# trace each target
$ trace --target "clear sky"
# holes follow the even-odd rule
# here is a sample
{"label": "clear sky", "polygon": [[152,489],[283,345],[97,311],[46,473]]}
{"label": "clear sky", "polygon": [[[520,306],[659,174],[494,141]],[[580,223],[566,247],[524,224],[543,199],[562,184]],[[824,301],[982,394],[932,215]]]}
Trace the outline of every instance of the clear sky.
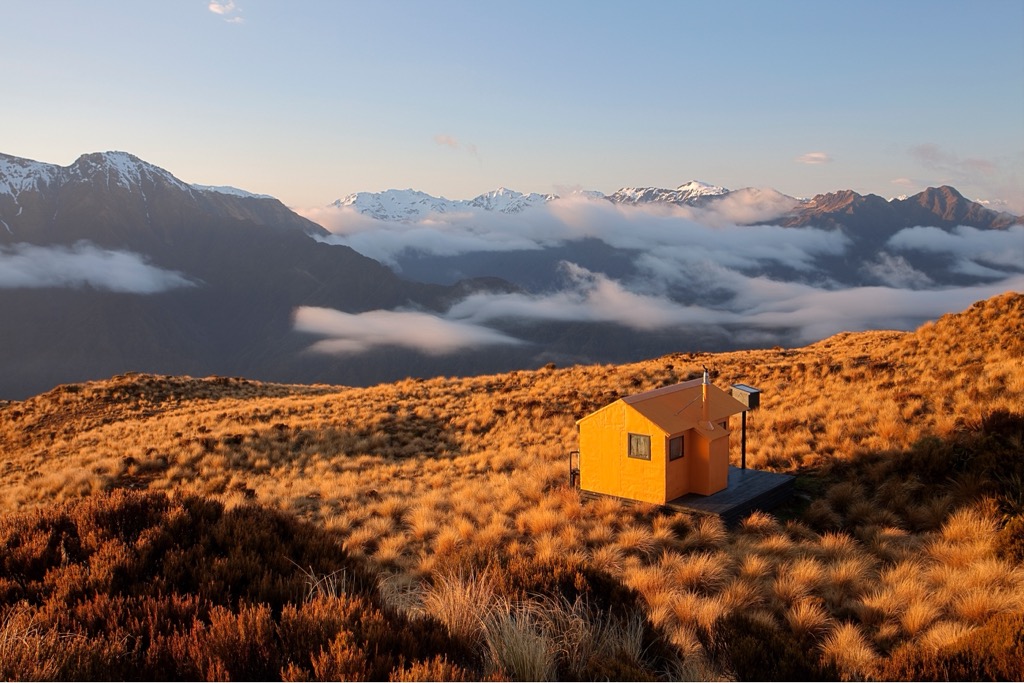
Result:
{"label": "clear sky", "polygon": [[528,1],[161,0],[5,1],[0,4],[0,94],[0,152],[65,166],[82,153],[117,149],[131,152],[189,182],[233,186],[276,196],[293,207],[321,206],[351,192],[410,187],[454,199],[468,198],[500,186],[536,193],[581,188],[611,192],[626,185],[673,187],[695,178],[728,187],[769,186],[796,197],[845,188],[889,197],[948,182],[973,199],[1005,199],[1024,213],[1024,0],[840,2]]}

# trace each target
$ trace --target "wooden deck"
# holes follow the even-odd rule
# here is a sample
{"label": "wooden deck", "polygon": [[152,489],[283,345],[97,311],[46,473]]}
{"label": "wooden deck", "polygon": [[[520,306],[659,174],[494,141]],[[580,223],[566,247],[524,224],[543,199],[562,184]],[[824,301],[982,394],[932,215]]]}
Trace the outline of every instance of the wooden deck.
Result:
{"label": "wooden deck", "polygon": [[[678,511],[719,516],[727,526],[733,527],[755,510],[768,511],[788,501],[794,490],[795,476],[729,466],[728,488],[713,495],[688,494],[668,502],[661,507]],[[604,496],[615,498],[629,504],[638,502],[629,499],[592,492],[580,489],[581,497],[585,499],[594,499]]]}
{"label": "wooden deck", "polygon": [[750,513],[755,510],[767,511],[784,503],[789,499],[793,492],[795,477],[784,474],[752,469],[741,469],[730,465],[728,477],[728,486],[725,490],[706,496],[691,493],[668,502],[664,506],[676,510],[718,515],[729,526],[734,526]]}

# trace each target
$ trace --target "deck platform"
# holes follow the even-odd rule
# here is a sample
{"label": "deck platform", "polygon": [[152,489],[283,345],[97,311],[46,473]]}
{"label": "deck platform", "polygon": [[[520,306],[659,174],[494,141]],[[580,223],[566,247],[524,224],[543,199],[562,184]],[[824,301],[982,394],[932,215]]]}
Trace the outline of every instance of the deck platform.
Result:
{"label": "deck platform", "polygon": [[[708,496],[691,493],[669,501],[660,507],[677,511],[719,516],[728,527],[735,526],[754,510],[768,511],[788,501],[793,494],[795,482],[795,476],[753,469],[745,469],[729,466],[728,487],[724,490]],[[628,499],[580,489],[581,497],[590,500],[604,496],[615,498],[629,504],[638,502]]]}
{"label": "deck platform", "polygon": [[666,503],[665,507],[676,510],[718,515],[729,526],[734,526],[754,510],[767,511],[784,503],[791,497],[794,488],[795,476],[753,469],[746,469],[730,466],[728,476],[728,488],[712,495],[687,494]]}

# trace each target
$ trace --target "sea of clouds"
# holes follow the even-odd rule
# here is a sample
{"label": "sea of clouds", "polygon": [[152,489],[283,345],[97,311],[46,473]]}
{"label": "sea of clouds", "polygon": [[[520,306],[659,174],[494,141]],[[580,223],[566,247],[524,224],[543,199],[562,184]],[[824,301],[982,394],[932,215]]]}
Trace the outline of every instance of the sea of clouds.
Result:
{"label": "sea of clouds", "polygon": [[[414,310],[376,311],[356,314],[302,307],[295,312],[296,329],[324,337],[312,348],[322,352],[352,354],[383,343],[438,355],[495,344],[521,344],[523,340],[496,329],[499,322],[512,320],[525,324],[555,321],[609,323],[644,332],[722,326],[742,330],[753,343],[808,343],[845,330],[907,329],[1005,291],[1024,291],[1024,225],[1001,230],[910,228],[899,231],[871,258],[855,265],[872,284],[844,285],[819,269],[820,258],[843,259],[851,249],[851,240],[839,230],[781,227],[770,222],[793,208],[793,199],[767,189],[735,192],[705,207],[629,206],[583,196],[569,196],[511,215],[481,211],[438,214],[413,222],[378,221],[351,209],[326,208],[302,212],[332,232],[326,241],[343,244],[398,269],[403,256],[416,253],[435,256],[540,250],[591,237],[632,254],[635,273],[621,280],[569,260],[563,262],[559,288],[547,291],[481,292],[468,295],[440,314]],[[951,271],[973,278],[971,285],[943,285],[912,265],[907,257],[917,252],[943,256],[952,263]],[[796,275],[786,278],[765,275],[781,267]],[[786,339],[773,337],[770,331],[785,329]],[[700,297],[702,288],[715,296]],[[691,292],[684,301],[678,292]]]}

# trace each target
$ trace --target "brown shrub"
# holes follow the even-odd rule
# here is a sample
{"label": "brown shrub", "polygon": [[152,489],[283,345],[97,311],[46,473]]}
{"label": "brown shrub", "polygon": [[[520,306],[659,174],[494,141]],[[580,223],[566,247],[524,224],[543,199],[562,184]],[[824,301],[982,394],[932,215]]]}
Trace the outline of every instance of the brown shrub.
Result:
{"label": "brown shrub", "polygon": [[[8,678],[263,680],[273,678],[341,677],[386,680],[393,671],[445,654],[454,665],[477,671],[474,656],[430,619],[412,621],[380,604],[367,572],[353,562],[326,533],[282,514],[249,505],[226,511],[221,505],[193,497],[172,500],[163,495],[123,491],[18,515],[0,516],[0,543],[13,551],[2,555],[0,575],[4,589],[0,602],[0,648],[7,647],[2,673]],[[330,590],[310,589],[310,577],[340,576],[346,577]]]}
{"label": "brown shrub", "polygon": [[837,679],[836,669],[830,665],[822,664],[803,640],[780,629],[771,627],[759,620],[748,618],[743,612],[736,612],[722,622],[709,649],[723,668],[733,672],[738,680],[813,681]]}
{"label": "brown shrub", "polygon": [[897,650],[889,657],[880,673],[881,679],[898,680],[947,681],[952,680],[1024,680],[1024,614],[1017,613],[997,616],[982,627],[970,632],[953,644],[937,649],[914,643],[908,644]]}

